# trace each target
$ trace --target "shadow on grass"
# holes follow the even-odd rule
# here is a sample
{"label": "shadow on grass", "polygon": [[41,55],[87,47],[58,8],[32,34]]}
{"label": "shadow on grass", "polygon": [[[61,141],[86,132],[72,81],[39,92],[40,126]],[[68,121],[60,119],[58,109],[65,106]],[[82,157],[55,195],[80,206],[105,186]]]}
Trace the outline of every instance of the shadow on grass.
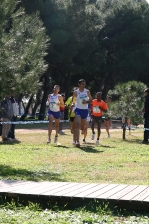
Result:
{"label": "shadow on grass", "polygon": [[8,180],[19,180],[36,181],[58,181],[62,182],[63,181],[67,181],[61,177],[60,174],[53,172],[39,171],[33,172],[35,171],[29,171],[26,169],[15,169],[10,166],[2,165],[0,165],[0,179],[2,179],[4,178]]}
{"label": "shadow on grass", "polygon": [[0,142],[0,145],[11,145],[20,144],[22,142],[18,140],[11,140],[13,141]]}
{"label": "shadow on grass", "polygon": [[135,144],[133,143],[141,145],[141,143],[139,143],[143,140],[133,139],[129,140],[131,139],[127,139],[123,140],[120,140],[125,143],[125,142]]}
{"label": "shadow on grass", "polygon": [[100,144],[99,146],[103,148],[117,148],[115,147],[112,146],[112,147],[108,145],[104,145]]}
{"label": "shadow on grass", "polygon": [[55,145],[52,147],[56,148],[54,147],[63,148],[70,148],[70,147],[62,145]]}
{"label": "shadow on grass", "polygon": [[84,147],[86,146],[80,146],[79,148],[84,151],[88,153],[102,153],[105,151],[101,151],[100,149],[95,149],[94,147],[88,146]]}

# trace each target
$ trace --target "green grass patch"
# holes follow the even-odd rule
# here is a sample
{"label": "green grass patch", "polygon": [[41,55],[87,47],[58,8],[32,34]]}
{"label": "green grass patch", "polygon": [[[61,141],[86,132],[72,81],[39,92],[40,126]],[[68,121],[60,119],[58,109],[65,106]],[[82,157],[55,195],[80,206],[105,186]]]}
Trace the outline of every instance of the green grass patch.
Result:
{"label": "green grass patch", "polygon": [[127,133],[125,142],[122,139],[122,130],[112,131],[111,134],[111,138],[106,138],[106,134],[104,130],[102,132],[99,146],[95,146],[95,141],[91,141],[91,133],[90,129],[87,138],[87,144],[82,143],[80,148],[77,148],[72,145],[72,137],[69,130],[66,130],[66,135],[59,136],[59,141],[62,145],[58,146],[53,143],[54,139],[54,131],[52,135],[52,144],[46,144],[47,138],[47,130],[41,129],[36,130],[24,129],[16,131],[16,136],[20,142],[15,142],[4,144],[0,143],[0,179],[21,180],[46,181],[58,181],[100,183],[136,184],[139,185],[149,185],[149,145],[140,145],[138,141],[142,139],[143,131],[133,131],[131,135]]}
{"label": "green grass patch", "polygon": [[123,224],[127,223],[132,224],[148,224],[149,220],[149,214],[146,213],[142,214],[134,212],[129,213],[125,210],[118,210],[116,207],[112,208],[107,204],[95,202],[94,203],[90,203],[86,206],[77,208],[72,210],[69,210],[64,207],[60,207],[55,204],[51,206],[50,202],[43,206],[42,204],[29,202],[25,204],[20,203],[19,200],[11,200],[9,203],[7,200],[1,199],[0,202],[0,223],[4,224],[5,223],[18,224],[22,223],[23,224],[38,224],[40,223],[45,224],[49,223],[56,224],[75,224],[79,223],[84,224]]}
{"label": "green grass patch", "polygon": [[[131,135],[127,132],[125,141],[122,140],[122,130],[111,131],[111,138],[106,138],[105,130],[102,130],[99,147],[95,145],[95,141],[91,141],[91,130],[88,131],[87,144],[82,143],[80,148],[72,147],[72,136],[69,130],[66,130],[66,135],[59,136],[60,147],[53,143],[55,132],[52,133],[52,143],[48,145],[46,144],[47,138],[47,125],[33,129],[33,125],[29,127],[25,126],[25,129],[16,129],[16,136],[19,141],[4,144],[0,143],[0,178],[6,180],[19,180],[42,181],[59,181],[97,183],[107,183],[149,185],[149,146],[139,144],[139,140],[142,140],[143,132],[138,130],[132,131]],[[84,207],[69,210],[64,207],[55,206],[48,204],[43,206],[41,204],[29,202],[25,204],[13,200],[9,202],[1,199],[0,204],[0,223],[25,224],[43,223],[62,224],[74,224],[78,223],[85,224],[105,224],[103,223],[111,224],[122,223],[145,224],[149,224],[149,214],[135,213],[137,212],[118,211],[117,208],[112,208],[107,204],[92,203]],[[83,138],[81,135],[81,142]]]}

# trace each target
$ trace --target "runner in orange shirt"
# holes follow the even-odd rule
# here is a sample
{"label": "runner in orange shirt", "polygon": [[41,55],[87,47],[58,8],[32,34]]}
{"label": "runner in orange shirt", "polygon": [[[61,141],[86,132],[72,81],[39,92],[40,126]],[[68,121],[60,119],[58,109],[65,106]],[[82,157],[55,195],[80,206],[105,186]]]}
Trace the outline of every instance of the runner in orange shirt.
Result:
{"label": "runner in orange shirt", "polygon": [[96,99],[92,100],[91,105],[91,114],[92,120],[91,124],[92,134],[92,139],[93,141],[95,137],[95,133],[94,128],[96,122],[97,126],[97,136],[96,145],[99,145],[99,141],[101,130],[101,124],[102,116],[102,112],[107,112],[107,110],[108,108],[106,103],[101,99],[101,94],[102,96],[101,92],[97,92],[96,95]]}

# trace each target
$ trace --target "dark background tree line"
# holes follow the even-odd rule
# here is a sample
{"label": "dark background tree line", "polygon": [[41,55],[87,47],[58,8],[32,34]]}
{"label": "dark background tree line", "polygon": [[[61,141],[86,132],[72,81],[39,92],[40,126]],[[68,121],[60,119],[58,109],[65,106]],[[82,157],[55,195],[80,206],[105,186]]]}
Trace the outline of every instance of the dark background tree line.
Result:
{"label": "dark background tree line", "polygon": [[[141,81],[149,85],[148,73],[149,69],[149,7],[145,0],[105,0],[101,1],[95,0],[33,0],[23,0],[16,5],[16,1],[10,0],[11,5],[4,0],[0,0],[1,4],[1,15],[0,19],[4,27],[1,31],[1,40],[0,45],[3,53],[0,56],[3,60],[0,65],[1,85],[1,95],[4,95],[5,86],[11,83],[12,87],[16,89],[17,94],[25,95],[29,97],[37,96],[35,102],[35,108],[33,108],[33,116],[35,115],[36,109],[40,104],[41,106],[39,119],[43,119],[45,111],[47,97],[54,83],[61,85],[61,92],[65,92],[67,98],[73,87],[77,85],[78,79],[84,78],[93,96],[96,91],[103,91],[103,99],[105,99],[109,90],[119,83],[124,83],[131,80]],[[4,9],[9,7],[8,12]],[[27,113],[27,107],[25,113]]]}

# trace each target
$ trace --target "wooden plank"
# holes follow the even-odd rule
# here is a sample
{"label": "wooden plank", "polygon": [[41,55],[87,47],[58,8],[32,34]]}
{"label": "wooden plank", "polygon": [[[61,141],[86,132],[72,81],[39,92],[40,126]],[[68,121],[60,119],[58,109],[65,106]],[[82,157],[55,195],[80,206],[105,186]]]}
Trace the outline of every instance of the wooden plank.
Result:
{"label": "wooden plank", "polygon": [[46,195],[51,196],[55,194],[56,193],[57,195],[57,193],[62,191],[66,189],[68,189],[72,186],[74,185],[78,185],[80,183],[69,183],[68,181],[67,185],[62,186],[64,185],[59,185],[57,188],[45,191],[46,192],[41,193],[41,195]]}
{"label": "wooden plank", "polygon": [[37,194],[38,196],[39,192],[43,192],[44,188],[45,190],[51,188],[51,187],[55,188],[56,184],[54,182],[52,183],[42,183],[38,184],[40,183],[34,183],[33,185],[33,183],[26,186],[24,185],[23,187],[15,189],[12,189],[8,192],[11,193],[9,192],[17,193],[32,194]]}
{"label": "wooden plank", "polygon": [[9,190],[18,189],[19,189],[25,186],[29,186],[27,185],[30,183],[26,182],[19,183],[21,182],[17,183],[12,184],[14,185],[5,185],[1,187],[0,188],[0,192],[8,192]]}
{"label": "wooden plank", "polygon": [[8,185],[17,183],[21,182],[20,183],[23,181],[11,180],[0,180],[0,187],[6,185]]}
{"label": "wooden plank", "polygon": [[145,191],[143,190],[147,187],[145,186],[138,186],[130,192],[120,198],[120,200],[126,200],[130,201],[139,194],[143,191]]}
{"label": "wooden plank", "polygon": [[[35,188],[39,190],[40,188],[41,190],[41,186],[40,183],[38,187],[36,183],[35,185],[31,184],[33,185],[29,185],[24,188],[13,190],[13,193],[28,194],[33,194],[33,193],[35,190]],[[55,182],[52,188],[52,189],[56,189],[62,186],[68,185],[68,183],[66,182]],[[48,189],[47,185],[45,191],[47,191],[47,187]]]}
{"label": "wooden plank", "polygon": [[113,195],[108,197],[110,198],[107,199],[120,200],[120,198],[121,198],[130,192],[132,192],[132,189],[133,191],[136,187],[137,189],[137,185],[128,185],[128,186],[119,192],[118,192]]}
{"label": "wooden plank", "polygon": [[149,196],[147,197],[142,201],[145,202],[149,202]]}
{"label": "wooden plank", "polygon": [[86,195],[88,195],[97,191],[100,190],[100,189],[106,187],[104,186],[108,186],[105,184],[98,184],[92,187],[92,188],[87,190],[83,192],[77,193],[77,195],[75,195],[75,196],[84,198],[88,196]]}
{"label": "wooden plank", "polygon": [[68,189],[61,192],[57,192],[62,196],[73,197],[77,194],[81,192],[83,192],[87,190],[92,188],[94,186],[98,184],[89,184],[81,185],[83,184],[80,185],[79,183],[79,185]]}
{"label": "wooden plank", "polygon": [[80,184],[78,183],[70,183],[68,187],[64,189],[63,187],[63,189],[59,189],[58,191],[52,193],[52,196],[64,196],[62,195],[66,194],[71,191],[71,192],[79,188],[80,188]]}
{"label": "wooden plank", "polygon": [[143,190],[145,191],[143,191],[139,194],[135,196],[132,200],[135,201],[142,201],[148,197],[149,197],[149,187],[145,186],[147,187]]}
{"label": "wooden plank", "polygon": [[100,194],[100,199],[108,199],[108,198],[116,193],[117,193],[123,190],[128,186],[126,185],[117,185],[116,187],[109,190],[101,195]]}
{"label": "wooden plank", "polygon": [[[58,183],[53,185],[54,186],[48,186],[43,188],[39,188],[37,189],[33,192],[32,193],[32,194],[36,194],[40,195],[50,191],[50,192],[53,191],[60,191],[61,188],[65,186],[67,188],[69,188],[70,184],[70,183],[66,182],[65,183],[64,185],[64,181],[63,184]],[[76,185],[76,183],[71,183],[73,185]],[[47,195],[49,196],[48,193]]]}
{"label": "wooden plank", "polygon": [[95,198],[93,199],[98,198],[99,198],[99,196],[108,191],[111,189],[115,188],[117,185],[115,184],[108,184],[110,185],[106,185],[102,188],[92,193],[87,195],[86,198]]}

